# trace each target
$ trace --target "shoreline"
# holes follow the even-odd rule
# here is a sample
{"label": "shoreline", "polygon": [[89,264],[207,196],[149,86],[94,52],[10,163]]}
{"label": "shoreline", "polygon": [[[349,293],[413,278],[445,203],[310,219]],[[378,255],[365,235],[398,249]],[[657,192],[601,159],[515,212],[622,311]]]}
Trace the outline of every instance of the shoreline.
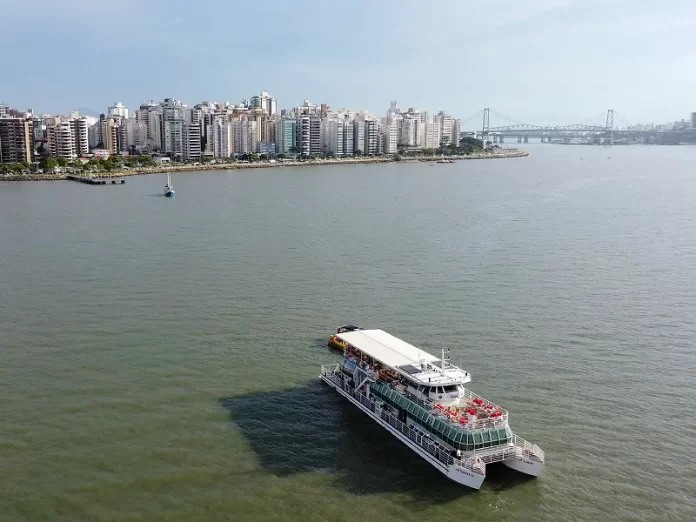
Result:
{"label": "shoreline", "polygon": [[[219,163],[211,164],[163,166],[140,169],[124,170],[109,172],[44,174],[19,174],[0,176],[0,181],[41,181],[68,180],[69,175],[94,179],[137,176],[142,175],[181,172],[191,172],[244,169],[290,167],[314,167],[330,165],[353,165],[377,163],[434,163],[443,158],[439,156],[426,158],[405,158],[398,161],[390,156],[386,157],[350,159],[331,159],[308,161],[278,161],[274,163],[263,162],[251,163]],[[511,149],[510,152],[487,154],[483,155],[451,156],[443,157],[447,159],[457,161],[487,159],[501,159],[527,157],[530,153],[517,149]]]}

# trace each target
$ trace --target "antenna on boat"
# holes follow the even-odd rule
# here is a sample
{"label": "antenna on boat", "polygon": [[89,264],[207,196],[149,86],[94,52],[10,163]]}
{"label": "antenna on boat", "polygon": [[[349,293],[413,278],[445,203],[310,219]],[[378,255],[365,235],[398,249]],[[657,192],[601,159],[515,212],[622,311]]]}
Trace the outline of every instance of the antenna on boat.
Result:
{"label": "antenna on boat", "polygon": [[[446,367],[446,363],[449,359],[449,357],[445,358],[445,349],[443,346],[442,349],[441,370],[442,375],[444,376],[446,375],[445,371]],[[448,355],[449,353],[449,349],[447,349],[446,351]]]}

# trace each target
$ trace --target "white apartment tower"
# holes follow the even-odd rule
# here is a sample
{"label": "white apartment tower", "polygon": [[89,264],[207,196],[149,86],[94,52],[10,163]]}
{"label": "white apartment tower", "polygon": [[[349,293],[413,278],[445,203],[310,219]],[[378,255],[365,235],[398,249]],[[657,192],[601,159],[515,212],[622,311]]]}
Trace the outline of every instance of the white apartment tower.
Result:
{"label": "white apartment tower", "polygon": [[441,138],[441,146],[458,145],[460,132],[460,121],[440,111],[437,116],[440,122]]}
{"label": "white apartment tower", "polygon": [[108,108],[108,116],[117,116],[126,119],[128,118],[129,110],[120,102],[116,102]]}
{"label": "white apartment tower", "polygon": [[296,124],[296,146],[298,149],[300,154],[305,155],[310,155],[310,115],[301,115],[297,117]]}
{"label": "white apartment tower", "polygon": [[370,155],[375,155],[379,153],[381,148],[379,141],[378,122],[374,120],[368,120],[364,122],[364,138],[365,142],[364,149],[364,153]]}
{"label": "white apartment tower", "polygon": [[440,147],[441,140],[442,136],[440,124],[440,119],[436,117],[428,119],[425,123],[425,139],[423,145],[424,148],[431,148],[435,149]]}
{"label": "white apartment tower", "polygon": [[354,150],[353,148],[355,154],[361,153],[365,154],[365,122],[363,121],[353,120],[353,140]]}
{"label": "white apartment tower", "polygon": [[219,115],[214,117],[213,122],[208,131],[210,147],[215,158],[219,159],[228,158],[232,156],[234,149],[234,138],[231,121],[230,123],[225,115]]}
{"label": "white apartment tower", "polygon": [[418,120],[410,115],[401,120],[400,145],[407,148],[417,146],[417,128]]}
{"label": "white apartment tower", "polygon": [[263,109],[268,116],[274,116],[277,112],[277,102],[275,98],[271,96],[268,92],[264,91],[259,94],[259,95],[251,97],[250,102],[250,108],[259,108]]}
{"label": "white apartment tower", "polygon": [[85,157],[89,152],[89,132],[87,119],[84,117],[78,117],[78,118],[71,120],[73,126],[75,139],[75,152],[78,157]]}
{"label": "white apartment tower", "polygon": [[125,120],[124,124],[126,131],[126,144],[128,148],[134,148],[139,152],[143,152],[147,150],[147,125],[143,122],[139,121],[135,118],[130,118]]}
{"label": "white apartment tower", "polygon": [[201,156],[201,126],[198,121],[184,125],[184,160],[194,161],[199,160]]}
{"label": "white apartment tower", "polygon": [[167,97],[161,105],[162,109],[162,130],[161,134],[162,142],[161,152],[175,156],[183,156],[184,150],[184,140],[185,106],[180,101],[168,98]]}
{"label": "white apartment tower", "polygon": [[75,138],[75,130],[72,120],[56,118],[54,122],[49,128],[48,136],[49,150],[51,156],[72,160],[77,158]]}
{"label": "white apartment tower", "polygon": [[382,128],[382,133],[383,143],[382,152],[385,154],[395,154],[398,149],[398,142],[397,138],[398,134],[397,122],[389,122],[384,124]]}

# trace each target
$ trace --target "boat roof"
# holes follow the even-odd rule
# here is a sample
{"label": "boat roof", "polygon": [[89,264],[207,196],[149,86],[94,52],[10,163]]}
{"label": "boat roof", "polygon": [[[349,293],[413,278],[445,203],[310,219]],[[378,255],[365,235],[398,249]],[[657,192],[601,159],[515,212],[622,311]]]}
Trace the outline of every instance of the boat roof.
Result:
{"label": "boat roof", "polygon": [[[429,385],[458,383],[471,381],[468,373],[454,366],[446,365],[445,376],[440,369],[442,364],[440,359],[421,349],[391,335],[380,329],[360,330],[350,332],[338,333],[337,337],[351,345],[358,350],[383,364],[392,368],[413,381]],[[425,368],[422,364],[423,361],[428,363]]]}

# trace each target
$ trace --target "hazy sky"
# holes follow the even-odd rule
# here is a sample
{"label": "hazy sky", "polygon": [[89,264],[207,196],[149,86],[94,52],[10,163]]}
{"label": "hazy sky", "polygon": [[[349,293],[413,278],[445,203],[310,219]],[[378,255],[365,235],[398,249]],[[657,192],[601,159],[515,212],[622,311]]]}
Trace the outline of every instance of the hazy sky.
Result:
{"label": "hazy sky", "polygon": [[250,1],[222,0],[121,0],[115,3],[80,0],[0,0],[0,47],[3,61],[0,76],[0,100],[22,109],[31,107],[40,112],[65,112],[84,106],[102,112],[117,99],[132,109],[147,99],[178,98],[191,106],[202,100],[238,102],[264,89],[275,95],[281,108],[298,105],[305,98],[334,107],[364,108],[382,115],[391,100],[432,111],[442,109],[462,119],[487,106],[518,121],[535,124],[578,123],[611,107],[632,123],[687,118],[696,108],[696,0],[494,0],[474,3],[467,0],[356,0],[341,2],[333,0]]}

